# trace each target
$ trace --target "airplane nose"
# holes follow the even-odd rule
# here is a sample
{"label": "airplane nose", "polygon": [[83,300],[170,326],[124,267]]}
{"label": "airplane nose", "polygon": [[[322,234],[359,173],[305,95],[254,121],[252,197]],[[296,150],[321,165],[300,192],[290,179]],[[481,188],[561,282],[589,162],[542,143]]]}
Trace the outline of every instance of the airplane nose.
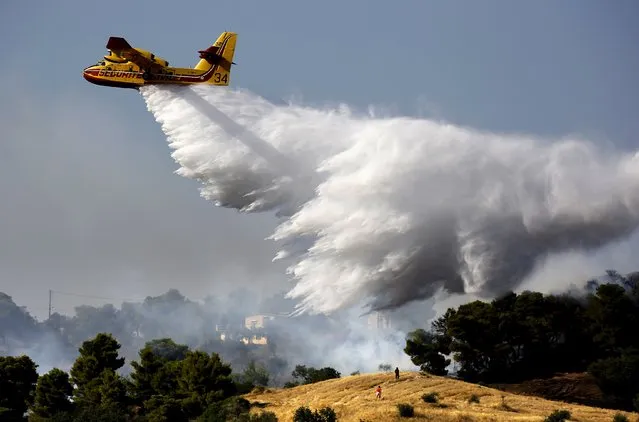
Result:
{"label": "airplane nose", "polygon": [[83,78],[88,81],[91,82],[92,82],[92,79],[88,71],[88,68],[87,68],[83,70]]}

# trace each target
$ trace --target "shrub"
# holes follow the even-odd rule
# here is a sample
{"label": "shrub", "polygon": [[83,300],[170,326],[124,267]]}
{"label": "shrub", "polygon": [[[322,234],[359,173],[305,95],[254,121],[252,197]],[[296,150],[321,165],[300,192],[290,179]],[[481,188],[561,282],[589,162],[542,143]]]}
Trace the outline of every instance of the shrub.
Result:
{"label": "shrub", "polygon": [[278,422],[278,418],[276,417],[275,413],[271,412],[264,412],[258,415],[251,415],[250,418],[250,422]]}
{"label": "shrub", "polygon": [[323,381],[331,379],[340,378],[341,376],[340,372],[331,367],[326,367],[319,369],[311,367],[307,367],[304,365],[297,365],[292,373],[293,377],[300,380],[302,384],[309,384]]}
{"label": "shrub", "polygon": [[412,405],[406,403],[402,403],[397,405],[398,411],[400,416],[403,417],[413,417],[414,415],[414,409]]}
{"label": "shrub", "polygon": [[318,422],[336,422],[337,420],[337,416],[335,412],[332,408],[328,407],[327,407],[320,409],[319,412],[320,419],[318,419]]}
{"label": "shrub", "polygon": [[588,371],[595,379],[596,384],[598,385],[603,393],[613,399],[620,408],[625,409],[631,408],[637,392],[636,388],[639,383],[639,352],[635,351],[624,352],[619,356],[602,359],[595,361],[588,366]]}
{"label": "shrub", "polygon": [[516,413],[518,411],[506,403],[506,397],[507,396],[503,395],[501,397],[501,402],[498,408],[505,411],[514,412]]}
{"label": "shrub", "polygon": [[625,415],[618,413],[613,417],[613,422],[629,422],[629,420]]}
{"label": "shrub", "polygon": [[383,363],[378,366],[379,371],[386,372],[391,372],[392,370],[392,365]]}
{"label": "shrub", "polygon": [[295,422],[337,422],[337,417],[335,412],[332,408],[328,407],[323,408],[318,411],[313,412],[307,407],[303,406],[296,409],[293,420]]}
{"label": "shrub", "polygon": [[477,394],[473,394],[469,397],[468,402],[471,403],[480,403],[480,399],[478,395]]}
{"label": "shrub", "polygon": [[438,393],[436,392],[430,392],[432,393],[427,393],[422,395],[422,400],[427,403],[437,403],[438,401]]}
{"label": "shrub", "polygon": [[302,406],[296,409],[293,420],[295,422],[314,422],[315,420],[314,415],[310,408]]}
{"label": "shrub", "polygon": [[356,371],[355,371],[350,374],[351,376],[360,375],[360,371],[358,370]]}
{"label": "shrub", "polygon": [[545,422],[563,422],[568,419],[570,419],[571,415],[569,411],[565,410],[554,410],[545,420]]}
{"label": "shrub", "polygon": [[[213,403],[207,407],[197,420],[199,422],[226,422],[235,420],[239,416],[244,415],[248,418],[251,406],[249,401],[241,397],[235,396],[225,400]],[[166,419],[158,417],[150,420],[164,420]],[[174,417],[168,417],[167,420],[171,420],[178,419]]]}

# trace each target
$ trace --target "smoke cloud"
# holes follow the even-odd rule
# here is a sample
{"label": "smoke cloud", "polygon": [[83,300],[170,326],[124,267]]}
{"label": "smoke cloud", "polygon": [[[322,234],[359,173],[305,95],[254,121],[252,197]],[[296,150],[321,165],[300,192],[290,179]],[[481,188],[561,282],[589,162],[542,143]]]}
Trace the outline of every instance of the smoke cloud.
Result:
{"label": "smoke cloud", "polygon": [[469,293],[484,297],[518,287],[534,270],[539,261],[559,252],[595,250],[630,236],[639,224],[639,154],[625,154],[578,139],[564,139],[553,142],[527,137],[486,133],[429,120],[356,114],[347,107],[319,109],[290,104],[277,106],[247,91],[204,87],[148,87],[140,90],[147,106],[166,134],[181,176],[200,181],[202,196],[218,205],[246,212],[275,212],[283,219],[270,238],[282,246],[276,258],[290,261],[289,272],[295,283],[288,296],[298,301],[298,312],[328,313],[363,305],[375,310],[399,308],[413,301],[431,298],[441,289],[454,293]]}

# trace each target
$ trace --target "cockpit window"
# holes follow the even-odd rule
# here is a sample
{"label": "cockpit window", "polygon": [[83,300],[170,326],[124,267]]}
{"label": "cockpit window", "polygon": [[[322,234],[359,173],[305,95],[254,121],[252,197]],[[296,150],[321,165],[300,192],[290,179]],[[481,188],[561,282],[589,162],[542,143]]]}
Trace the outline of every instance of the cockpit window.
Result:
{"label": "cockpit window", "polygon": [[98,63],[97,61],[96,66],[103,66],[105,65],[105,61],[103,60],[98,60]]}

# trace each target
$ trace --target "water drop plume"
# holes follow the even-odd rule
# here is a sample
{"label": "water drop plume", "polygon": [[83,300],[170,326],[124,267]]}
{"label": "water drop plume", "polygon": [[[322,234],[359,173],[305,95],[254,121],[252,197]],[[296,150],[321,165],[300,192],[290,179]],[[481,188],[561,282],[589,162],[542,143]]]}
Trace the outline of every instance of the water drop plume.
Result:
{"label": "water drop plume", "polygon": [[200,181],[202,196],[218,205],[247,212],[276,212],[282,219],[270,238],[283,246],[275,259],[287,259],[294,284],[288,296],[298,300],[298,311],[328,313],[363,303],[371,309],[390,309],[433,296],[439,289],[490,296],[516,287],[533,271],[537,262],[550,254],[578,250],[594,250],[629,237],[639,225],[639,155],[617,151],[580,139],[539,140],[532,137],[488,133],[430,120],[400,117],[379,118],[369,114],[357,114],[347,107],[317,108],[288,104],[274,104],[246,90],[221,89],[213,87],[150,87],[141,89],[143,99],[168,138],[173,157],[180,166],[177,174]]}

